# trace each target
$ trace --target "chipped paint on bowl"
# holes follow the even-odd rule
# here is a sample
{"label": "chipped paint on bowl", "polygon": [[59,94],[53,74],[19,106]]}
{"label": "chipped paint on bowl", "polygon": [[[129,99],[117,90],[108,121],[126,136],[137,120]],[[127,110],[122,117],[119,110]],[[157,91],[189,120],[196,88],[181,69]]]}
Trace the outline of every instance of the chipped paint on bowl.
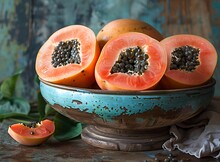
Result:
{"label": "chipped paint on bowl", "polygon": [[194,116],[206,108],[206,107],[210,102],[214,94],[214,90],[215,80],[213,79],[205,85],[193,88],[169,90],[154,90],[134,92],[110,91],[95,89],[90,89],[80,88],[58,85],[41,80],[40,89],[43,97],[53,108],[62,114],[72,119],[89,124],[122,129],[149,129],[167,126],[183,121]]}

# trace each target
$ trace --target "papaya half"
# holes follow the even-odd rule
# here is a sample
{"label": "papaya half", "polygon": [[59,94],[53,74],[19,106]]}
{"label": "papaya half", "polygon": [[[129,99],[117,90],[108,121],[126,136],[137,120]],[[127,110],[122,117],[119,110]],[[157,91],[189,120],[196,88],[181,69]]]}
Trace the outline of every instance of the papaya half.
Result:
{"label": "papaya half", "polygon": [[166,71],[164,76],[161,80],[160,85],[165,89],[184,88],[193,87],[204,84],[212,77],[217,64],[217,54],[216,50],[212,44],[206,39],[196,35],[186,34],[177,34],[179,35],[174,35],[166,38],[161,41],[161,45],[163,46],[166,51],[168,62]]}
{"label": "papaya half", "polygon": [[110,40],[105,45],[102,50],[99,58],[96,64],[95,71],[95,75],[96,81],[100,88],[106,90],[138,91],[149,89],[154,89],[164,74],[166,69],[167,63],[167,57],[164,49],[161,45],[159,41],[145,34],[136,32],[128,32],[123,34],[122,34],[117,37]]}
{"label": "papaya half", "polygon": [[89,28],[82,25],[72,25],[60,29],[51,35],[48,39],[42,46],[39,51],[37,55],[35,67],[37,73],[40,78],[46,81],[58,84],[65,85],[80,87],[89,87],[95,82],[94,71],[95,65],[100,53],[100,50],[94,32]]}
{"label": "papaya half", "polygon": [[98,32],[97,36],[97,40],[101,49],[103,48],[103,47],[109,40],[118,36],[121,34],[128,32],[138,32],[143,33],[150,36],[155,39],[159,41],[163,39],[163,37],[159,31],[149,24],[143,21],[135,19],[130,19],[126,18],[128,19],[118,19],[111,21],[108,23]]}
{"label": "papaya half", "polygon": [[53,134],[55,130],[55,125],[53,121],[46,119],[38,123],[33,123],[29,125],[26,125],[22,123],[17,123],[10,126],[9,125],[8,131],[9,135],[20,144],[29,146],[33,146],[41,144],[47,140]]}

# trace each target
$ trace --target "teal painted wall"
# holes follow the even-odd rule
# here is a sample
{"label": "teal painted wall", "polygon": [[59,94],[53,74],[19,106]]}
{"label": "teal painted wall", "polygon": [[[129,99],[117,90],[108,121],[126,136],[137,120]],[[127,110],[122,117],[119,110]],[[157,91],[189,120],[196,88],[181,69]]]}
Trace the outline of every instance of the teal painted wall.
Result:
{"label": "teal painted wall", "polygon": [[[31,100],[36,99],[36,86],[34,83],[34,78],[36,74],[34,69],[36,56],[40,47],[51,34],[58,29],[67,25],[76,24],[82,24],[91,28],[96,33],[108,22],[114,19],[123,18],[133,18],[146,21],[157,29],[165,36],[182,33],[189,33],[199,35],[209,40],[213,43],[219,54],[220,52],[220,1],[216,0],[192,0],[194,1],[186,0],[116,0],[38,0],[0,0],[0,81],[1,81],[12,74],[19,69],[24,69],[24,72],[20,81],[20,95],[24,96]],[[218,66],[215,72],[214,76],[217,81],[215,95],[220,96],[220,64],[218,59]]]}

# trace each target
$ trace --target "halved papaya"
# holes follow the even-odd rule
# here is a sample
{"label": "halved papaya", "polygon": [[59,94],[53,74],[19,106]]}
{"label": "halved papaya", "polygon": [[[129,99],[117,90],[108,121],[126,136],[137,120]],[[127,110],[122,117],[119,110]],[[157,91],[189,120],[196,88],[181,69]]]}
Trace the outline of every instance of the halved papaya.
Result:
{"label": "halved papaya", "polygon": [[122,34],[117,37],[109,40],[102,50],[99,58],[96,64],[95,71],[95,75],[96,81],[100,88],[106,90],[126,90],[137,91],[155,88],[157,84],[160,80],[164,74],[166,69],[167,63],[167,59],[165,51],[160,44],[160,42],[149,36],[145,34],[136,32],[127,32],[129,33]]}
{"label": "halved papaya", "polygon": [[21,123],[14,124],[10,126],[9,125],[8,131],[9,135],[15,140],[19,143],[23,145],[32,146],[38,145],[44,142],[53,134],[55,130],[55,126],[53,121],[46,119],[38,123],[34,123],[30,125],[26,125]]}
{"label": "halved papaya", "polygon": [[168,59],[168,63],[166,72],[164,76],[161,81],[161,84],[163,88],[167,89],[192,87],[204,84],[212,77],[217,63],[217,54],[216,50],[212,44],[206,39],[199,36],[188,34],[178,34],[180,35],[175,35],[168,37],[161,41],[161,45],[165,48],[167,55]]}
{"label": "halved papaya", "polygon": [[100,53],[99,47],[94,32],[89,28],[82,25],[71,25],[58,30],[50,36],[40,49],[37,55],[35,68],[38,75],[41,79],[54,83],[79,87],[88,87],[94,83],[95,79],[94,75],[94,71],[95,65]]}
{"label": "halved papaya", "polygon": [[109,40],[118,36],[121,34],[129,32],[138,32],[146,34],[150,36],[159,41],[163,39],[163,37],[161,33],[156,29],[152,26],[146,22],[140,20],[134,19],[130,19],[126,18],[124,19],[118,19],[111,21],[104,26],[98,33],[97,36],[97,40],[101,49],[103,48],[103,47]]}

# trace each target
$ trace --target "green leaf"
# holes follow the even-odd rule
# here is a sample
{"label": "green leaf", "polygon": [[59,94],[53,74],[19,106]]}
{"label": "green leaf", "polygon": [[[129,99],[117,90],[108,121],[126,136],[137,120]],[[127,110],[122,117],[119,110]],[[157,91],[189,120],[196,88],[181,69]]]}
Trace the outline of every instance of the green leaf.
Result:
{"label": "green leaf", "polygon": [[24,99],[20,98],[16,98],[12,101],[14,101],[14,103],[17,107],[17,108],[19,111],[25,113],[23,114],[28,114],[30,111],[30,105],[28,101]]}
{"label": "green leaf", "polygon": [[77,122],[66,117],[58,113],[57,114],[54,119],[55,125],[55,131],[54,136],[57,140],[62,141],[66,141],[74,138],[79,136],[80,135],[82,131],[82,127],[81,123]]}
{"label": "green leaf", "polygon": [[38,108],[39,116],[39,120],[42,120],[45,116],[45,108],[47,103],[45,101],[43,97],[39,91],[38,94]]}
{"label": "green leaf", "polygon": [[14,110],[14,109],[11,105],[10,101],[6,100],[1,100],[0,103],[0,114],[9,113],[13,112]]}
{"label": "green leaf", "polygon": [[36,119],[32,117],[32,116],[24,114],[18,113],[6,113],[4,114],[0,114],[0,121],[4,119],[10,118],[19,119],[23,119],[28,120],[26,119],[32,120]]}
{"label": "green leaf", "polygon": [[1,85],[0,90],[3,96],[7,98],[9,98],[13,97],[15,91],[16,83],[16,82],[22,71],[19,71],[12,76],[4,80]]}
{"label": "green leaf", "polygon": [[4,99],[0,100],[0,114],[15,113],[28,114],[30,110],[30,106],[29,102],[23,99],[19,98],[13,98],[12,100],[8,100]]}
{"label": "green leaf", "polygon": [[38,75],[35,75],[34,80],[39,86],[40,82]]}
{"label": "green leaf", "polygon": [[58,112],[52,108],[48,103],[45,107],[45,117],[47,117],[51,115],[54,115]]}
{"label": "green leaf", "polygon": [[1,91],[0,92],[0,100],[3,99],[3,95]]}

